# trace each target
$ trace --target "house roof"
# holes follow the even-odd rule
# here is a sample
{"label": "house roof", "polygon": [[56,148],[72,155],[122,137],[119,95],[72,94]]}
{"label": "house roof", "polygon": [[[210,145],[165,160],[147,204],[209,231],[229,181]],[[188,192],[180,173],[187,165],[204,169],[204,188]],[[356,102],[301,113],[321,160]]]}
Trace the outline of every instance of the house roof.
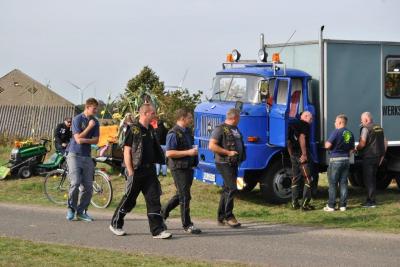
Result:
{"label": "house roof", "polygon": [[4,76],[0,78],[0,105],[12,105],[21,106],[25,105],[40,106],[74,106],[74,104],[67,100],[50,89],[21,71],[17,69],[15,69],[10,72]]}

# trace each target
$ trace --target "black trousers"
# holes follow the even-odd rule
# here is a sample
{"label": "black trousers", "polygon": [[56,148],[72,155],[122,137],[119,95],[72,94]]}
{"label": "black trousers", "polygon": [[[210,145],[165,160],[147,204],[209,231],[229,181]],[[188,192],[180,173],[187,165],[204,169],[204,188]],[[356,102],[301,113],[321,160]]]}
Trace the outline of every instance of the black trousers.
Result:
{"label": "black trousers", "polygon": [[160,213],[161,209],[160,199],[161,191],[161,187],[156,175],[155,165],[148,168],[140,168],[135,171],[133,176],[127,177],[126,188],[126,192],[122,198],[111,220],[111,225],[116,228],[122,228],[124,224],[124,218],[128,212],[129,212],[135,207],[137,198],[140,192],[142,192],[146,201],[148,221],[149,221],[150,230],[153,236],[157,235],[165,230],[163,224],[163,220]]}
{"label": "black trousers", "polygon": [[373,158],[363,158],[362,164],[363,178],[364,184],[367,190],[367,197],[366,201],[369,202],[375,202],[376,192],[376,176],[379,165],[380,158],[379,157],[375,157]]}
{"label": "black trousers", "polygon": [[303,185],[303,194],[302,199],[303,197],[302,206],[306,205],[310,202],[311,198],[311,190],[312,176],[310,170],[309,161],[305,163],[300,163],[300,154],[295,154],[290,157],[291,161],[293,175],[292,178],[292,184],[291,188],[292,192],[292,202],[295,203],[299,201],[300,199],[301,186]]}
{"label": "black trousers", "polygon": [[218,220],[221,221],[225,219],[228,220],[236,217],[233,215],[234,202],[234,196],[237,192],[237,183],[236,185],[238,170],[238,166],[232,166],[229,164],[224,164],[216,163],[216,166],[224,181],[223,190],[221,194],[218,210]]}
{"label": "black trousers", "polygon": [[176,169],[171,171],[177,191],[176,193],[168,202],[163,208],[163,215],[166,219],[168,217],[170,212],[180,204],[181,219],[183,228],[187,228],[193,224],[191,220],[190,213],[190,206],[191,194],[190,192],[193,181],[193,169]]}

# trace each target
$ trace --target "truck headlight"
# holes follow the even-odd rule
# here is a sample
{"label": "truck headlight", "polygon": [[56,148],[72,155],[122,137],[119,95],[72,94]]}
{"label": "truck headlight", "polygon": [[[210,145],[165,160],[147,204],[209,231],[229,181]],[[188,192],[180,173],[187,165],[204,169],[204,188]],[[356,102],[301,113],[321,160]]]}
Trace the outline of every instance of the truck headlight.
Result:
{"label": "truck headlight", "polygon": [[233,59],[236,63],[237,62],[240,60],[241,55],[238,50],[234,49],[231,54],[232,54]]}
{"label": "truck headlight", "polygon": [[260,49],[258,53],[259,60],[262,62],[266,62],[267,60],[268,55],[266,51],[264,49]]}

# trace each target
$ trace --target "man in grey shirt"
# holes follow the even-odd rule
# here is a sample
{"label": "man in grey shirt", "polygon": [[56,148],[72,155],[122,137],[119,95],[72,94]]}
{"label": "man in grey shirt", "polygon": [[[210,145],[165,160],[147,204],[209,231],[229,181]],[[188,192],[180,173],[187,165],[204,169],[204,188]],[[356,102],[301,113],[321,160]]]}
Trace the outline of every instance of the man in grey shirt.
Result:
{"label": "man in grey shirt", "polygon": [[232,108],[227,111],[225,122],[214,129],[211,135],[209,143],[209,149],[215,153],[215,161],[217,170],[221,175],[224,181],[223,189],[220,200],[217,218],[219,225],[227,225],[231,227],[239,227],[241,224],[236,219],[233,213],[234,201],[234,196],[237,191],[237,187],[236,183],[237,179],[239,165],[245,160],[246,156],[243,137],[237,126],[240,119],[240,110]]}
{"label": "man in grey shirt", "polygon": [[[91,144],[97,144],[99,139],[99,123],[94,116],[97,114],[98,101],[93,98],[86,99],[85,109],[82,113],[74,117],[72,121],[72,137],[67,149],[68,153],[67,160],[69,171],[70,186],[68,198],[68,203],[67,220],[73,220],[75,216],[75,212],[77,220],[90,221],[94,221],[86,212],[91,200],[92,194],[92,188],[94,172],[94,164],[91,155]],[[83,189],[81,193],[79,188],[82,184]],[[78,204],[79,196],[80,197],[79,206]]]}
{"label": "man in grey shirt", "polygon": [[367,190],[367,197],[366,201],[362,206],[366,208],[375,208],[376,206],[375,194],[376,188],[376,176],[378,167],[382,164],[387,147],[387,141],[384,135],[384,132],[380,125],[374,124],[372,116],[370,112],[364,112],[361,116],[361,123],[362,125],[359,143],[356,148],[362,158],[362,167],[364,183]]}

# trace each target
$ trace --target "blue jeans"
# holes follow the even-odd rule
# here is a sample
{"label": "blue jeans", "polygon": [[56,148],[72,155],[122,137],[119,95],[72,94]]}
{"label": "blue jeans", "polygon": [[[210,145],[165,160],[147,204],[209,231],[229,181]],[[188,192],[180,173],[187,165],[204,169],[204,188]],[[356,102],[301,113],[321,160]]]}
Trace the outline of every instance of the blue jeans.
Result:
{"label": "blue jeans", "polygon": [[164,165],[161,165],[157,163],[156,166],[156,173],[158,177],[160,175],[160,171],[162,175],[165,176],[167,175],[167,165],[163,164]]}
{"label": "blue jeans", "polygon": [[349,170],[350,164],[349,159],[331,160],[328,169],[329,194],[329,198],[328,205],[331,208],[335,208],[336,202],[336,194],[337,186],[339,183],[340,193],[340,200],[339,207],[346,207],[347,203],[348,187],[348,180]]}
{"label": "blue jeans", "polygon": [[[67,161],[69,173],[68,176],[70,180],[70,187],[68,197],[68,207],[79,214],[83,213],[87,210],[91,200],[93,189],[94,165],[93,161],[91,157],[80,156],[70,152],[67,156]],[[81,192],[79,188],[82,184],[83,189]]]}

